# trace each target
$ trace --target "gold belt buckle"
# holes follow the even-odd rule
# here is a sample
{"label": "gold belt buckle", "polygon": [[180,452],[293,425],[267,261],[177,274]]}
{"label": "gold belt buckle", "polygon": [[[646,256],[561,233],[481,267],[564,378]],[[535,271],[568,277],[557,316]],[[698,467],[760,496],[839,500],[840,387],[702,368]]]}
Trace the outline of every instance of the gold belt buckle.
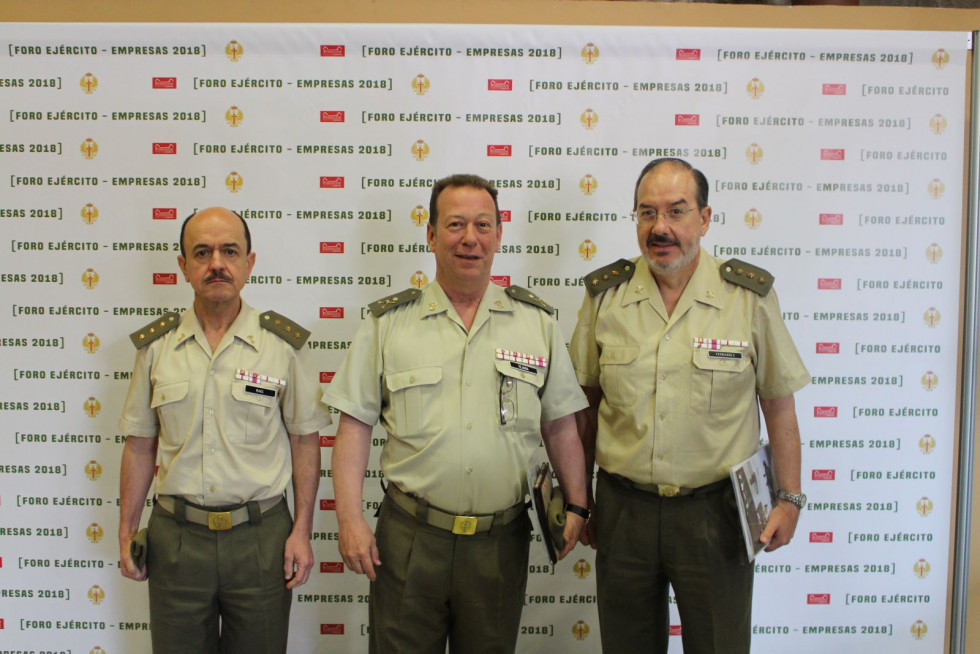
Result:
{"label": "gold belt buckle", "polygon": [[454,520],[453,524],[452,533],[459,535],[472,535],[476,533],[478,519],[474,516],[454,516]]}
{"label": "gold belt buckle", "polygon": [[667,497],[667,498],[676,496],[680,493],[680,489],[678,486],[669,484],[658,484],[658,494],[663,497]]}
{"label": "gold belt buckle", "polygon": [[208,526],[210,530],[230,530],[233,526],[232,516],[230,512],[208,512]]}

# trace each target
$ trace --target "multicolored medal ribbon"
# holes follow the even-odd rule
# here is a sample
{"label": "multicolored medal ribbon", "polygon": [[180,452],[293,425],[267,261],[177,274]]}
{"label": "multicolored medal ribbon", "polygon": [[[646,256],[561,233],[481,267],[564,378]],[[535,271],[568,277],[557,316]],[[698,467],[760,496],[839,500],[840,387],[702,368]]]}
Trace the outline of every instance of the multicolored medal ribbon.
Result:
{"label": "multicolored medal ribbon", "polygon": [[530,365],[541,368],[547,368],[548,364],[548,360],[546,357],[538,356],[500,348],[496,348],[495,353],[495,358],[499,360],[509,361],[526,365]]}
{"label": "multicolored medal ribbon", "polygon": [[238,369],[236,373],[236,379],[256,383],[263,382],[273,384],[282,387],[286,387],[286,380],[275,378],[270,376],[247,371],[243,369]]}

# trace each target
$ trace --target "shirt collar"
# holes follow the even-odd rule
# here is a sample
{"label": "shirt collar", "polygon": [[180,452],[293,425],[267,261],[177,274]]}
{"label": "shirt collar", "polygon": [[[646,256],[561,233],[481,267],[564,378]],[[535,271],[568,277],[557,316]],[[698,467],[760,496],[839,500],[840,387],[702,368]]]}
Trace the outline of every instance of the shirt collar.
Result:
{"label": "shirt collar", "polygon": [[[717,264],[711,255],[702,248],[700,251],[698,264],[682,295],[678,306],[696,301],[718,308],[723,307],[721,279]],[[624,306],[635,302],[648,301],[659,307],[663,305],[656,282],[645,259],[641,256],[634,260],[636,270],[629,283],[629,287],[622,300]]]}
{"label": "shirt collar", "polygon": [[[255,310],[242,300],[241,309],[222,340],[222,343],[230,336],[241,341],[257,351],[260,339],[259,322],[254,316]],[[201,325],[192,306],[184,311],[176,331],[175,349],[192,340],[196,340],[201,347],[208,351],[210,347]]]}
{"label": "shirt collar", "polygon": [[[433,281],[423,288],[419,303],[419,318],[423,319],[433,315],[445,312],[452,306],[450,301],[442,288],[437,282]],[[497,312],[512,312],[514,308],[514,302],[501,287],[494,283],[490,282],[482,298],[478,314],[484,309]]]}

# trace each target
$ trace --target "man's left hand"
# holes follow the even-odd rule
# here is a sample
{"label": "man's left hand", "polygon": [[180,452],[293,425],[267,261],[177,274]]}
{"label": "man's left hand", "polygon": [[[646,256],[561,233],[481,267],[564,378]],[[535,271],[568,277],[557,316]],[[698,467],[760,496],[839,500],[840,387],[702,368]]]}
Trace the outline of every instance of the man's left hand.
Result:
{"label": "man's left hand", "polygon": [[780,500],[770,513],[766,526],[760,537],[760,542],[766,545],[765,551],[770,552],[788,544],[794,535],[800,512],[796,506],[784,500]]}
{"label": "man's left hand", "polygon": [[305,584],[310,576],[314,561],[312,546],[309,538],[295,534],[291,534],[286,542],[284,550],[284,577],[287,581],[286,588],[291,589]]}
{"label": "man's left hand", "polygon": [[578,543],[580,535],[585,524],[584,520],[580,515],[570,512],[566,512],[566,522],[563,537],[565,542],[565,546],[558,555],[559,560],[563,559]]}

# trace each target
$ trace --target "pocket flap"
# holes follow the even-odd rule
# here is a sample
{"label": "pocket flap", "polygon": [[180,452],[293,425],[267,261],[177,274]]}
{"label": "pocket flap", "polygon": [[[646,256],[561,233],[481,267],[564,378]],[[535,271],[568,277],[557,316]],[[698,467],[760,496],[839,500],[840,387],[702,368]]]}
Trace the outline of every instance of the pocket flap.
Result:
{"label": "pocket flap", "polygon": [[542,387],[546,377],[547,370],[528,365],[515,363],[503,360],[495,360],[495,364],[498,371],[502,375],[523,381],[531,384],[538,388]]}
{"label": "pocket flap", "polygon": [[187,394],[189,386],[189,381],[181,381],[165,384],[157,385],[153,388],[153,392],[150,404],[150,408],[154,408],[184,399]]}
{"label": "pocket flap", "polygon": [[442,377],[442,368],[438,366],[428,366],[390,373],[385,374],[386,386],[392,392],[415,386],[435,384],[440,382]]}
{"label": "pocket flap", "polygon": [[279,387],[275,385],[242,381],[237,381],[232,384],[232,396],[237,400],[266,407],[275,406],[278,400],[278,393]]}
{"label": "pocket flap", "polygon": [[698,369],[723,372],[741,372],[750,364],[750,357],[748,352],[744,350],[719,350],[695,349],[693,359],[694,364]]}
{"label": "pocket flap", "polygon": [[599,361],[600,365],[622,365],[632,363],[638,355],[639,347],[626,345],[618,346],[610,346],[606,345],[602,350]]}

